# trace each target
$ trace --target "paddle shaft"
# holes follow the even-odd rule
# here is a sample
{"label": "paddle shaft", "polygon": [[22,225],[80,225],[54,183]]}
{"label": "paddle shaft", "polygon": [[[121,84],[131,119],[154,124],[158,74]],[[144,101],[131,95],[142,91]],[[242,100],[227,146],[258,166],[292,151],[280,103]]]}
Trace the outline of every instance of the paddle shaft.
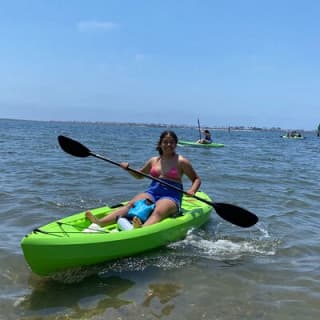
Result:
{"label": "paddle shaft", "polygon": [[133,173],[136,175],[140,175],[149,179],[156,181],[161,184],[185,194],[196,199],[205,203],[213,207],[219,216],[228,221],[238,226],[245,227],[250,227],[258,222],[258,217],[254,214],[245,209],[231,204],[223,203],[215,203],[202,198],[195,195],[191,195],[179,188],[160,179],[151,176],[142,172],[133,169],[129,167],[125,168],[119,163],[92,152],[85,146],[78,142],[70,138],[61,135],[57,138],[62,149],[66,152],[74,156],[79,157],[85,157],[92,156],[97,158],[103,160],[127,170]]}
{"label": "paddle shaft", "polygon": [[199,135],[201,141],[202,136],[201,135],[201,131],[199,117],[198,119],[198,123]]}

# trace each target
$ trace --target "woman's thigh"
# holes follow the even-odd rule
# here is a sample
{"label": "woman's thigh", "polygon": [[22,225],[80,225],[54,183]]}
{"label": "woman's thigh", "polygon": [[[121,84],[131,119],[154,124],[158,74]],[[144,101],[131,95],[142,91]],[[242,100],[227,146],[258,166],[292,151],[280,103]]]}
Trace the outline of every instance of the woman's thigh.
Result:
{"label": "woman's thigh", "polygon": [[162,219],[168,216],[172,215],[176,213],[178,209],[175,201],[169,198],[160,198],[156,203],[155,210],[154,208],[154,213],[155,213],[161,216]]}

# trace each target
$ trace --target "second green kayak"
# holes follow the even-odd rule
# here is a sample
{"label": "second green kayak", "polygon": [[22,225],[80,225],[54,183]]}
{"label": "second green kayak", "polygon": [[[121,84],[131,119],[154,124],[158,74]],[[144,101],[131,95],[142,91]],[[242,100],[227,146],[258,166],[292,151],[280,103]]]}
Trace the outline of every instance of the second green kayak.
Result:
{"label": "second green kayak", "polygon": [[282,138],[289,139],[303,139],[306,137],[302,136],[291,136],[283,135]]}
{"label": "second green kayak", "polygon": [[[35,229],[21,240],[21,244],[25,259],[33,272],[39,275],[45,276],[49,275],[72,268],[91,265],[135,255],[183,239],[191,228],[198,228],[209,220],[212,209],[209,205],[193,197],[183,196],[182,207],[182,213],[175,217],[169,217],[158,223],[148,226],[125,231],[119,231],[117,224],[110,225],[104,228],[99,229],[94,232],[83,232],[89,229],[90,222],[85,217],[85,212],[81,212],[73,215],[50,223]],[[99,218],[111,213],[126,202],[113,207],[107,206],[91,210],[91,212]],[[208,195],[202,192],[198,192],[197,196],[207,201],[211,201]]]}
{"label": "second green kayak", "polygon": [[213,148],[224,147],[224,144],[218,143],[214,143],[205,144],[192,141],[179,140],[178,143],[178,145],[185,145],[195,147]]}

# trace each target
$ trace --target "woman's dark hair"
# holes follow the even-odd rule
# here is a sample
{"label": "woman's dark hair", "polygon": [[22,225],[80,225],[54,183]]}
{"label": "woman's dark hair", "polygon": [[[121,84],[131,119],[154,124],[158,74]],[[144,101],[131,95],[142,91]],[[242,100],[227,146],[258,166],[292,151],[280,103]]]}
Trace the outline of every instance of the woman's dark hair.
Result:
{"label": "woman's dark hair", "polygon": [[156,150],[158,151],[161,156],[163,153],[161,146],[162,140],[167,136],[169,136],[173,138],[176,144],[178,143],[178,138],[176,134],[175,133],[175,132],[169,130],[163,131],[160,136],[159,140],[157,144]]}

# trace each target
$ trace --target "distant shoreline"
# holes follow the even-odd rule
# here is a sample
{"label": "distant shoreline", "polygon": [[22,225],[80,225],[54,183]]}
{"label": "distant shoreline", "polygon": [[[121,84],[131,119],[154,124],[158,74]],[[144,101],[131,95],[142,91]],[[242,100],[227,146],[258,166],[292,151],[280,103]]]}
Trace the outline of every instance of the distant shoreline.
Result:
{"label": "distant shoreline", "polygon": [[[4,118],[0,118],[0,121],[30,121],[39,122],[62,123],[77,123],[92,124],[111,125],[115,125],[138,126],[152,127],[175,128],[193,128],[197,130],[199,129],[196,125],[178,124],[171,124],[151,123],[129,122],[105,121],[91,121],[69,120],[38,120],[22,119]],[[317,132],[317,130],[291,129],[283,129],[279,127],[264,128],[253,126],[254,127],[248,126],[250,127],[242,126],[204,126],[204,128],[214,131],[268,131],[285,132],[289,131],[294,130],[302,132]]]}

